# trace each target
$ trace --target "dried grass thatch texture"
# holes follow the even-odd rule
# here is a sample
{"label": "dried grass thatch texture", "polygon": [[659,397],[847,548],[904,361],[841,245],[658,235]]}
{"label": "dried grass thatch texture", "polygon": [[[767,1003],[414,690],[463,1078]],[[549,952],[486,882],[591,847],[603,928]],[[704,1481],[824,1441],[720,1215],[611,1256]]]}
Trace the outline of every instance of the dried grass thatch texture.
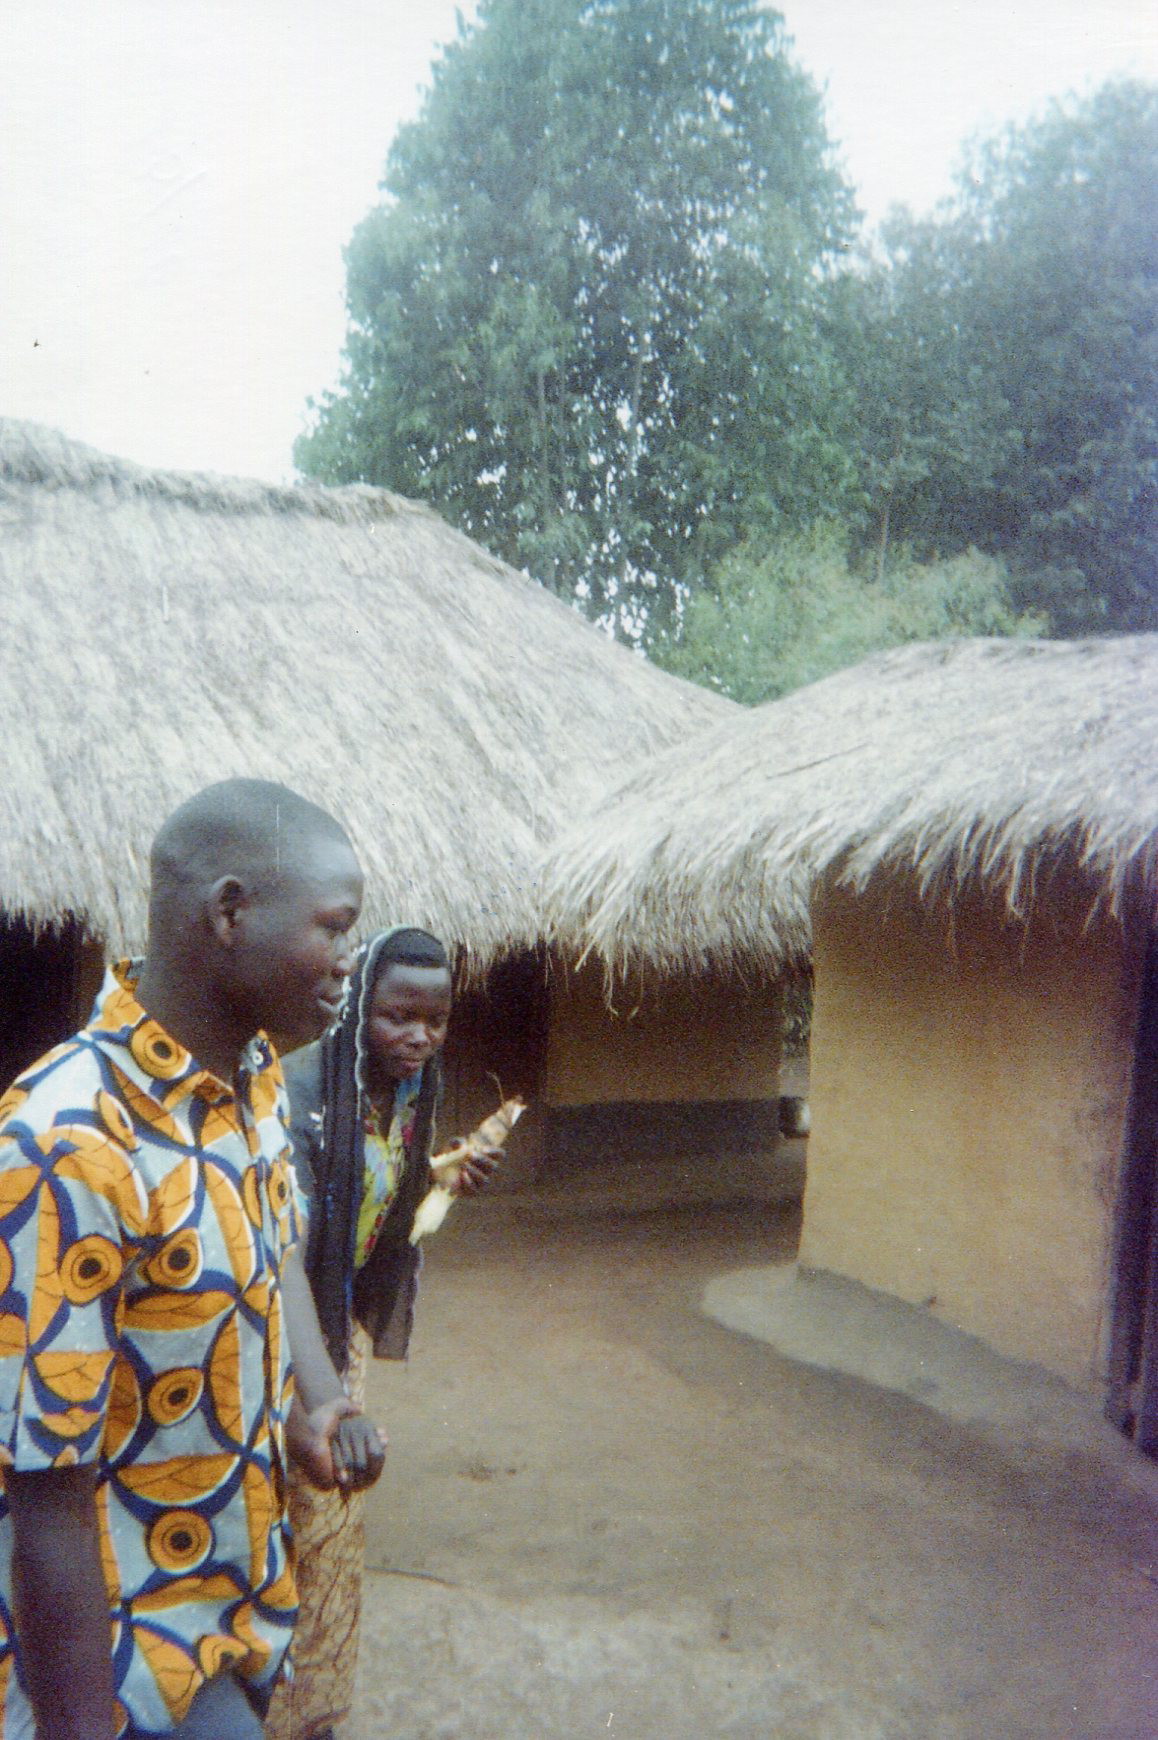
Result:
{"label": "dried grass thatch texture", "polygon": [[484,961],[497,952],[543,934],[537,872],[545,842],[635,761],[720,717],[728,704],[653,670],[419,505],[375,489],[278,488],[210,476],[152,473],[26,424],[0,421],[0,598],[3,602],[5,776],[0,794],[0,905],[44,922],[69,909],[120,948],[144,940],[147,845],[167,811],[207,781],[239,773],[278,778],[333,809],[347,824],[368,869],[366,924],[402,918],[428,924]]}
{"label": "dried grass thatch texture", "polygon": [[1056,864],[1078,862],[1089,871],[1105,904],[1119,911],[1132,884],[1154,888],[1158,834],[1158,635],[1066,643],[986,640],[908,646],[881,655],[758,709],[728,719],[643,768],[599,808],[593,820],[557,841],[548,865],[548,900],[561,939],[593,948],[614,968],[645,961],[664,967],[791,963],[808,952],[808,890],[821,874],[858,889],[883,865],[908,867],[929,899],[971,880],[999,889],[1013,911],[1028,905],[1036,882]]}

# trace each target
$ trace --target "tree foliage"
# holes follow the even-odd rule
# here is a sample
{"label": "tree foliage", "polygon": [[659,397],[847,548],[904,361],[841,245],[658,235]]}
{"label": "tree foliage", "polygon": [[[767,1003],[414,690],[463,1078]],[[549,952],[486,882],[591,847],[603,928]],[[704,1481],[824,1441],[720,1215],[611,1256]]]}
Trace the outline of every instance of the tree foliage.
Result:
{"label": "tree foliage", "polygon": [[295,453],[301,469],[328,482],[369,481],[427,498],[482,543],[686,671],[752,699],[897,639],[962,631],[1158,629],[1158,267],[1158,91],[1120,82],[977,147],[963,165],[954,197],[926,220],[895,213],[875,259],[839,271],[853,219],[849,192],[832,166],[816,90],[792,61],[780,16],[756,0],[486,0],[441,59],[421,117],[400,132],[387,160],[382,199],[358,228],[347,251],[349,324],[343,385],[321,403]]}
{"label": "tree foliage", "polygon": [[843,385],[824,331],[824,272],[851,230],[851,198],[830,162],[817,91],[790,59],[779,16],[756,0],[482,0],[477,19],[442,56],[421,118],[400,132],[385,168],[385,199],[360,225],[347,252],[349,327],[344,381],[296,447],[298,465],[327,482],[366,480],[429,498],[480,542],[630,631],[671,620],[681,585],[691,584],[756,521],[773,528],[801,524],[833,508],[852,481],[854,466],[838,434]]}
{"label": "tree foliage", "polygon": [[926,552],[978,546],[1007,557],[1023,599],[1047,610],[1056,631],[1158,627],[1158,247],[1158,91],[1118,82],[978,148],[963,168],[955,201],[929,221],[896,220],[887,234],[888,264],[844,288],[854,315],[842,324],[845,362],[864,416],[859,472],[878,543],[897,532]]}
{"label": "tree foliage", "polygon": [[967,635],[1028,635],[1042,632],[1043,619],[1017,610],[1011,600],[1007,574],[1000,560],[970,550],[941,562],[917,563],[902,549],[879,580],[859,574],[849,563],[845,533],[830,524],[768,541],[753,539],[723,560],[712,585],[689,598],[677,629],[659,641],[652,654],[665,668],[749,705],[767,701],[862,659],[872,652],[911,641],[947,639]]}
{"label": "tree foliage", "polygon": [[889,261],[874,260],[863,271],[846,275],[836,290],[837,328],[851,389],[848,439],[862,490],[862,543],[871,544],[878,578],[884,580],[895,540],[930,557],[941,549],[960,550],[978,542],[978,503],[986,500],[1017,451],[1020,438],[992,370],[980,365],[963,331],[954,283],[932,244],[938,233],[935,226],[909,226],[899,218],[888,232]]}

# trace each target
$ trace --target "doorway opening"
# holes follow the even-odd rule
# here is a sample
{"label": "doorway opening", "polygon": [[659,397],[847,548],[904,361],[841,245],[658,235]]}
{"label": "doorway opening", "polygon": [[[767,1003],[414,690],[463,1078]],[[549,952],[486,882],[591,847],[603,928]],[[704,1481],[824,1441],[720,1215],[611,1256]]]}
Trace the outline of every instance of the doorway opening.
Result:
{"label": "doorway opening", "polygon": [[0,916],[0,1091],[39,1057],[76,1031],[84,956],[84,929],[70,916],[52,928],[39,928],[24,917]]}
{"label": "doorway opening", "polygon": [[1158,934],[1150,933],[1144,967],[1117,1226],[1115,1284],[1110,1352],[1110,1380],[1106,1411],[1108,1418],[1147,1454],[1158,1457]]}

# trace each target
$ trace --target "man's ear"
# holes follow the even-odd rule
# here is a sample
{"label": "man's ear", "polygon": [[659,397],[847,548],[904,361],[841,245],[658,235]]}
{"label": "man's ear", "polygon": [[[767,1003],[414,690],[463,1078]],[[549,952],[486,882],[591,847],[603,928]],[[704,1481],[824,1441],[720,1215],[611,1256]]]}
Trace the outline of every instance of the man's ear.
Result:
{"label": "man's ear", "polygon": [[217,938],[225,946],[231,946],[236,939],[246,911],[250,904],[250,897],[243,883],[235,876],[223,876],[212,885],[207,898],[207,910],[210,923]]}

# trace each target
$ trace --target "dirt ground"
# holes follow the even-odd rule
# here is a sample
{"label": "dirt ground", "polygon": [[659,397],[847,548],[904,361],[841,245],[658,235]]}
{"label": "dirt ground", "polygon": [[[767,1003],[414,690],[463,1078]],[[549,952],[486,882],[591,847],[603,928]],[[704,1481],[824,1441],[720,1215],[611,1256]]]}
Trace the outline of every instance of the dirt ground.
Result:
{"label": "dirt ground", "polygon": [[373,1366],[369,1403],[392,1437],[387,1473],[369,1503],[367,1599],[359,1702],[350,1740],[906,1740],[1154,1740],[1158,1735],[1158,1470],[1105,1430],[1042,1442],[999,1423],[963,1424],[895,1391],[786,1358],[765,1342],[713,1322],[701,1306],[706,1285],[741,1267],[791,1259],[798,1231],[794,1207],[733,1207],[546,1218],[498,1200],[462,1206],[430,1248],[409,1366]]}

